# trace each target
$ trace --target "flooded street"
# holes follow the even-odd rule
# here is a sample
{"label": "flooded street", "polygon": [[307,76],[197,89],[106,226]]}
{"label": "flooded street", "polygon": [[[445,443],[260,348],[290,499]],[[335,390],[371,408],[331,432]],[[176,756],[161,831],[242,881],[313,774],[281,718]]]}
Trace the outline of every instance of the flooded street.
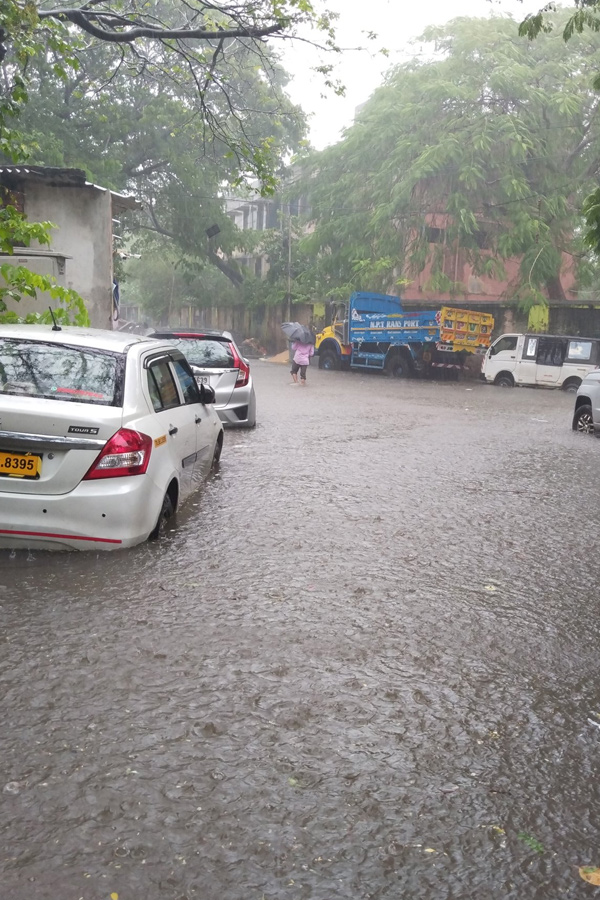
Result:
{"label": "flooded street", "polygon": [[220,474],[184,509],[164,542],[106,554],[1,553],[0,897],[4,900],[171,900],[425,900],[584,898],[595,890],[579,876],[578,866],[600,866],[598,834],[600,730],[598,556],[595,540],[600,518],[600,441],[570,432],[574,395],[530,389],[503,390],[475,383],[406,382],[377,376],[309,370],[307,388],[289,386],[286,366],[255,362],[259,425],[254,432],[227,432]]}

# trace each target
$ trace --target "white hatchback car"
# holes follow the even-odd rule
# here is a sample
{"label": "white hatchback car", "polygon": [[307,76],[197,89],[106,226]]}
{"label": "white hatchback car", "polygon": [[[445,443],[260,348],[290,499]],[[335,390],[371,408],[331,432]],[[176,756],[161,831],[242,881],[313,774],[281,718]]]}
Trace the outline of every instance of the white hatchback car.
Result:
{"label": "white hatchback car", "polygon": [[213,407],[215,396],[211,388],[199,388],[185,357],[168,342],[125,333],[82,328],[23,325],[0,325],[0,548],[79,549],[114,549],[132,546],[161,533],[164,523],[203,481],[220,459],[224,429]]}

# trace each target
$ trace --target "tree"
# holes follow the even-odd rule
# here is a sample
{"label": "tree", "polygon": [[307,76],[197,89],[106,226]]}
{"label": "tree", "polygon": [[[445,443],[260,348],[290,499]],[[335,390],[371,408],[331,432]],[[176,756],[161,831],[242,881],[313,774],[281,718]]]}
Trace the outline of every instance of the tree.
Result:
{"label": "tree", "polygon": [[[152,132],[153,152],[137,143],[138,159],[131,153],[128,158],[130,179],[153,176],[146,184],[150,192],[149,207],[157,232],[175,235],[172,221],[159,219],[156,198],[166,192],[176,210],[181,209],[181,194],[206,193],[206,179],[188,186],[182,177],[198,170],[184,160],[178,173],[170,160],[173,136],[185,134],[197,160],[216,159],[210,192],[216,201],[215,181],[223,180],[223,159],[229,159],[226,181],[238,184],[248,179],[258,179],[260,192],[272,193],[282,151],[277,132],[286,113],[282,71],[266,40],[296,38],[300,29],[313,28],[326,47],[334,49],[332,18],[327,12],[317,13],[310,0],[245,0],[217,5],[209,0],[189,0],[183,4],[170,0],[93,0],[81,4],[58,3],[50,9],[33,0],[0,0],[0,58],[4,97],[0,100],[0,155],[18,162],[33,156],[44,164],[51,154],[46,131],[39,131],[39,144],[31,133],[26,140],[18,125],[31,93],[57,79],[64,79],[63,106],[69,107],[68,99],[108,99],[113,111],[103,113],[109,132],[104,163],[113,169],[114,181],[127,172],[114,158],[115,143],[110,137],[125,128],[124,108],[110,102],[111,87],[120,79],[128,80],[132,96],[137,95],[138,122],[145,119],[146,139]],[[23,232],[25,219],[13,209],[5,224]],[[71,133],[78,118],[65,114],[65,133]],[[267,116],[273,121],[268,134],[263,125]],[[60,140],[55,140],[52,150],[59,153]],[[181,233],[190,238],[190,228],[181,228]],[[251,104],[260,95],[258,108]],[[7,247],[16,243],[8,236]],[[147,106],[157,115],[153,120]]]}
{"label": "tree", "polygon": [[[279,70],[266,39],[283,41],[297,38],[301,29],[313,29],[328,49],[335,49],[331,14],[317,13],[311,0],[249,0],[216,4],[210,0],[189,0],[183,4],[172,0],[103,0],[73,4],[62,2],[49,9],[32,0],[2,0],[0,7],[0,48],[5,94],[16,88],[12,110],[4,109],[5,116],[20,112],[27,99],[28,73],[33,58],[47,52],[53,74],[64,77],[69,67],[79,70],[90,51],[99,46],[105,49],[102,59],[106,87],[120,74],[132,80],[143,78],[154,96],[167,89],[186,103],[188,120],[193,122],[205,145],[220,140],[232,154],[240,176],[257,178],[266,192],[274,190],[273,157],[269,139],[258,140],[252,125],[255,111],[248,103],[244,82],[252,68],[276,100],[281,98]],[[272,112],[277,113],[277,103],[272,103]]]}
{"label": "tree", "polygon": [[579,278],[584,281],[589,267],[580,236],[582,201],[600,171],[600,126],[598,98],[591,87],[600,47],[600,36],[592,34],[572,40],[567,57],[560,36],[544,32],[534,45],[516,35],[512,19],[458,19],[441,28],[429,28],[423,37],[432,47],[431,57],[397,67],[364,107],[339,144],[312,157],[312,175],[300,189],[307,191],[316,229],[304,240],[316,260],[315,269],[323,293],[345,294],[355,288],[389,289],[422,271],[432,261],[431,289],[461,292],[461,288],[444,269],[444,249],[430,229],[432,213],[441,215],[445,224],[444,240],[454,248],[460,247],[477,271],[502,274],[505,259],[521,258],[520,276],[512,288],[512,297],[526,305],[561,296],[560,272],[564,254],[569,254]]}
{"label": "tree", "polygon": [[[563,27],[562,35],[565,42],[569,41],[575,34],[582,34],[587,27],[593,32],[600,32],[600,3],[595,0],[575,0],[576,12],[570,15]],[[596,254],[600,254],[600,187],[598,187],[584,200],[582,208],[586,226],[584,241]],[[553,27],[553,22],[547,15],[555,6],[551,2],[537,13],[528,15],[519,27],[519,34],[533,40],[541,33],[549,33]],[[594,89],[600,92],[600,73],[591,81]]]}
{"label": "tree", "polygon": [[[242,280],[239,269],[214,251],[217,246],[227,254],[246,245],[252,234],[238,231],[225,213],[224,195],[231,192],[240,193],[239,168],[228,144],[213,134],[209,143],[197,115],[190,113],[190,78],[175,82],[159,73],[142,70],[133,79],[123,67],[116,71],[108,48],[94,45],[84,57],[77,70],[59,78],[54,71],[52,54],[33,60],[30,70],[31,100],[20,117],[20,126],[30,143],[41,148],[33,152],[32,161],[50,165],[83,167],[91,180],[120,191],[130,190],[143,201],[147,216],[134,229],[138,251],[149,252],[162,248],[164,236],[171,239],[183,258],[190,258],[217,266],[238,289]],[[305,130],[304,115],[285,95],[287,76],[275,58],[264,53],[269,62],[269,79],[241,43],[228,56],[230,88],[253,113],[244,130],[255,146],[268,147],[274,175],[280,173],[284,159],[299,147]],[[207,229],[217,224],[219,231],[218,243],[207,240]]]}

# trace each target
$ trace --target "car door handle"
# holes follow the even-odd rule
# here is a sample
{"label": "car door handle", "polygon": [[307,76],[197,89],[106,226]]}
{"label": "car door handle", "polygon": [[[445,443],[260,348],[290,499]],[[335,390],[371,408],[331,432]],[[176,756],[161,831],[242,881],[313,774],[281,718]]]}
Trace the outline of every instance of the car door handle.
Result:
{"label": "car door handle", "polygon": [[195,423],[197,424],[201,423],[202,420],[201,417],[200,417],[196,415],[195,418]]}
{"label": "car door handle", "polygon": [[174,426],[170,426],[169,431],[169,435],[173,436],[174,435],[178,432],[178,428]]}

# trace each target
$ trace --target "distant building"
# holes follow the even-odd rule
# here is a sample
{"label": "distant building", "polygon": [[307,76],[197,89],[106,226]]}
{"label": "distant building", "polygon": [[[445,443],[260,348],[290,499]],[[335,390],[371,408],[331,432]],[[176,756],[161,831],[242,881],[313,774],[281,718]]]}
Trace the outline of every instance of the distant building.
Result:
{"label": "distant building", "polygon": [[[261,231],[277,229],[287,236],[289,220],[305,214],[306,206],[300,198],[283,201],[280,195],[269,198],[261,197],[258,191],[246,198],[226,198],[226,213],[239,230]],[[231,256],[238,264],[249,270],[258,278],[265,278],[269,270],[269,259],[259,246],[254,252],[234,251]]]}
{"label": "distant building", "polygon": [[[396,272],[397,277],[403,275],[411,281],[401,289],[403,300],[418,302],[488,304],[503,303],[512,298],[514,289],[519,282],[521,258],[500,259],[493,251],[496,223],[479,222],[479,229],[473,236],[481,257],[490,259],[497,258],[505,273],[503,277],[477,272],[467,249],[447,239],[448,214],[428,213],[425,217],[425,237],[429,246],[428,258],[423,270],[415,276],[408,273]],[[563,253],[561,270],[553,285],[552,296],[548,296],[548,301],[577,302],[576,281],[572,256]],[[432,288],[430,284],[436,256],[437,268],[453,286],[453,290],[444,292]]]}

